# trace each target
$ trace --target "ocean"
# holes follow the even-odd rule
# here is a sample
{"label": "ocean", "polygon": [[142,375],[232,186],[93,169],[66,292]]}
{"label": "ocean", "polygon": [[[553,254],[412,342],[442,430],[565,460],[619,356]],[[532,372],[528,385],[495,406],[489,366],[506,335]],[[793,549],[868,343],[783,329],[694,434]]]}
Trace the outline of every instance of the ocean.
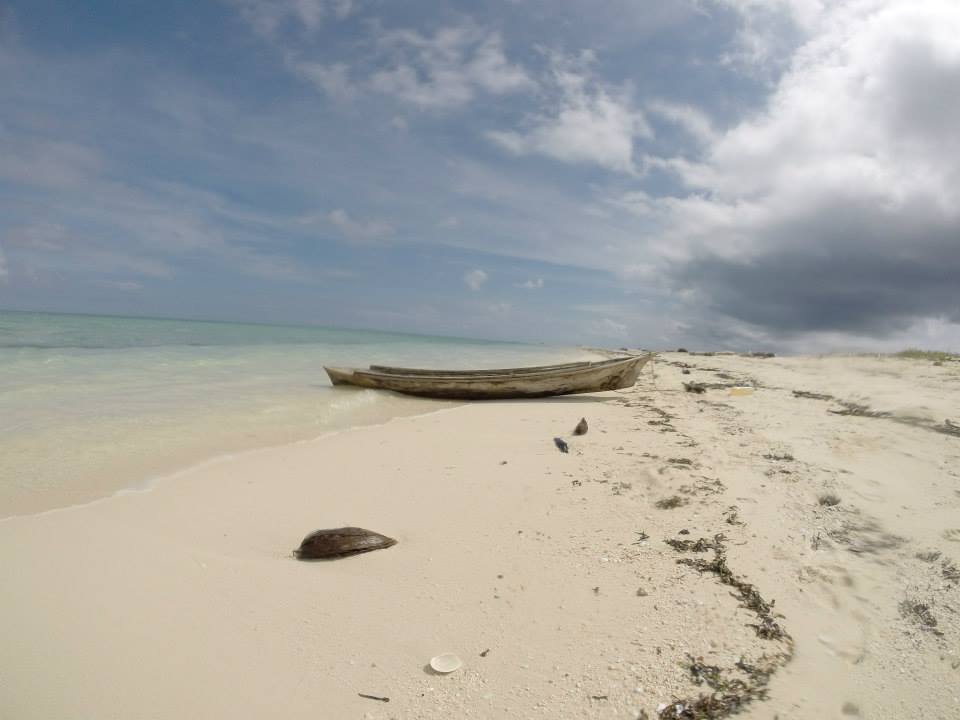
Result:
{"label": "ocean", "polygon": [[595,358],[583,349],[345,329],[0,311],[0,517],[28,514],[88,502],[125,490],[144,488],[156,479],[211,458],[248,449],[311,439],[335,431],[456,406],[453,402],[411,398],[378,391],[331,387],[322,365],[362,366],[377,364],[456,368],[521,366]]}

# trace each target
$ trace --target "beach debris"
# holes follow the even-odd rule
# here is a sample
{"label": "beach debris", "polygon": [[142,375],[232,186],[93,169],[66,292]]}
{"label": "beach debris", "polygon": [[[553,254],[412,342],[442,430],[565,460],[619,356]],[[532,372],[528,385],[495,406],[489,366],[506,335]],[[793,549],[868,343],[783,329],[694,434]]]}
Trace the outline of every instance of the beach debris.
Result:
{"label": "beach debris", "polygon": [[690,393],[699,394],[704,394],[706,391],[706,387],[703,383],[693,382],[682,382],[685,391]]}
{"label": "beach debris", "polygon": [[834,396],[828,394],[799,390],[793,390],[792,393],[794,397],[818,400],[833,400]]}
{"label": "beach debris", "polygon": [[462,661],[455,653],[444,653],[431,658],[429,664],[431,669],[438,673],[447,674],[455,671],[462,666]]}
{"label": "beach debris", "polygon": [[299,548],[294,551],[294,556],[301,560],[337,559],[381,549],[389,548],[398,542],[394,539],[372,531],[356,527],[340,527],[342,528],[317,530],[304,538]]}
{"label": "beach debris", "polygon": [[685,505],[690,501],[689,500],[678,495],[675,495],[670,497],[659,500],[654,505],[659,509],[674,509]]}
{"label": "beach debris", "polygon": [[697,547],[714,550],[714,557],[710,562],[699,558],[680,558],[675,562],[692,567],[701,573],[709,572],[717,576],[720,582],[733,588],[737,591],[733,596],[741,601],[741,607],[753,611],[759,622],[751,625],[759,637],[766,639],[782,640],[787,642],[792,651],[792,640],[774,619],[779,616],[773,613],[774,601],[765,601],[754,586],[737,577],[728,567],[726,559],[725,537],[721,534],[716,534],[712,540],[702,538],[694,543],[687,541],[664,541],[680,552],[701,551]]}
{"label": "beach debris", "polygon": [[501,460],[499,464],[500,464],[501,466],[509,464],[507,460]]}
{"label": "beach debris", "polygon": [[916,599],[906,598],[899,605],[899,609],[900,613],[903,618],[919,624],[923,630],[927,630],[937,635],[943,636],[942,632],[936,629],[938,622],[931,609],[933,601],[924,602]]}
{"label": "beach debris", "polygon": [[754,388],[749,386],[735,386],[729,388],[728,394],[731,396],[748,396],[754,394]]}
{"label": "beach debris", "polygon": [[690,531],[686,529],[680,529],[682,530],[678,531],[678,534],[683,535],[689,535],[690,533]]}
{"label": "beach debris", "polygon": [[841,501],[840,497],[833,493],[824,493],[818,496],[818,504],[827,507],[833,507],[839,505]]}
{"label": "beach debris", "polygon": [[836,526],[826,529],[826,533],[829,539],[840,545],[845,546],[848,551],[858,554],[869,555],[878,555],[882,552],[898,548],[906,542],[904,538],[888,532],[874,519],[862,516],[857,510],[848,510],[849,515],[842,518]]}
{"label": "beach debris", "polygon": [[682,368],[681,371],[682,374],[687,375],[691,374],[691,370],[687,368]]}
{"label": "beach debris", "polygon": [[490,651],[489,647],[488,649],[486,649],[479,654],[481,658],[482,657],[486,657]]}
{"label": "beach debris", "polygon": [[939,551],[927,551],[925,552],[919,552],[914,556],[920,560],[928,563],[932,563],[939,559],[943,554]]}
{"label": "beach debris", "polygon": [[739,510],[738,506],[734,505],[728,508],[723,514],[725,521],[726,522],[731,525],[738,525],[742,526],[746,524],[738,519],[738,514]]}
{"label": "beach debris", "polygon": [[726,538],[721,534],[717,534],[713,541],[701,538],[695,541],[689,540],[668,539],[664,542],[679,552],[692,552],[701,553],[710,550],[722,549],[722,543]]}
{"label": "beach debris", "polygon": [[686,348],[682,348],[682,347],[676,350],[677,353],[688,353],[688,351]]}
{"label": "beach debris", "polygon": [[592,588],[592,589],[595,595],[599,595],[600,591],[600,586],[596,586]]}
{"label": "beach debris", "polygon": [[752,352],[747,356],[754,358],[767,359],[775,357],[775,353],[771,352]]}
{"label": "beach debris", "polygon": [[378,701],[386,703],[390,702],[390,698],[388,697],[377,696],[363,693],[358,693],[358,696],[362,698]]}
{"label": "beach debris", "polygon": [[573,431],[573,435],[578,436],[585,435],[588,431],[588,424],[585,418],[581,418],[581,419],[574,429]]}
{"label": "beach debris", "polygon": [[836,401],[842,406],[840,410],[834,409],[827,410],[832,414],[847,416],[852,416],[878,418],[882,418],[891,417],[889,412],[873,410],[867,405],[852,402]]}
{"label": "beach debris", "polygon": [[691,466],[694,462],[690,459],[686,458],[668,458],[667,462],[674,465]]}
{"label": "beach debris", "polygon": [[842,714],[850,716],[855,716],[859,717],[861,713],[859,707],[854,703],[848,701],[843,704],[841,710]]}
{"label": "beach debris", "polygon": [[953,423],[950,419],[945,419],[943,425],[936,428],[938,432],[951,435],[960,436],[960,424]]}
{"label": "beach debris", "polygon": [[636,592],[636,596],[640,597],[644,597],[648,596],[648,593],[644,588],[640,587],[642,588],[638,588]]}
{"label": "beach debris", "polygon": [[607,700],[609,699],[608,695],[593,695],[592,694],[591,699],[596,700]]}
{"label": "beach debris", "polygon": [[944,559],[941,566],[942,570],[942,577],[947,580],[955,583],[960,582],[960,568],[952,560]]}
{"label": "beach debris", "polygon": [[567,443],[563,439],[559,437],[554,437],[553,439],[554,443],[561,453],[565,453],[565,454],[569,452],[569,447]]}
{"label": "beach debris", "polygon": [[796,459],[789,453],[778,454],[774,453],[763,454],[763,458],[773,461],[783,461],[790,462]]}
{"label": "beach debris", "polygon": [[633,544],[635,545],[639,545],[649,539],[649,535],[644,531],[635,532],[637,538]]}
{"label": "beach debris", "polygon": [[693,567],[701,573],[709,572],[715,575],[721,583],[732,587],[736,592],[732,595],[741,602],[741,607],[751,610],[756,616],[759,623],[752,625],[760,638],[780,643],[782,650],[772,655],[764,654],[753,664],[742,658],[730,670],[706,663],[702,657],[694,657],[688,654],[684,665],[690,674],[691,680],[698,685],[707,685],[712,692],[686,698],[676,698],[670,703],[661,703],[657,709],[657,716],[663,720],[707,720],[725,718],[740,712],[753,702],[767,699],[769,680],[777,670],[788,663],[793,655],[793,641],[774,619],[773,602],[766,602],[754,587],[737,577],[727,565],[724,537],[718,533],[711,539],[702,538],[688,547],[685,541],[666,541],[679,552],[703,551],[695,546],[713,550],[715,556],[711,562],[700,558],[679,558],[676,563]]}

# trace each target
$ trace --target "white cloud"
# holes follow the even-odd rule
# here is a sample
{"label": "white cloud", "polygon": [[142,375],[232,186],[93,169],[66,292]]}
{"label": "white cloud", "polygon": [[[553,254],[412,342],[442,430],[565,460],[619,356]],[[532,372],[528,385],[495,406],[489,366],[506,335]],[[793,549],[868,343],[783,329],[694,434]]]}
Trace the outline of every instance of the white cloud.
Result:
{"label": "white cloud", "polygon": [[498,32],[486,32],[470,24],[442,28],[430,36],[407,30],[384,31],[378,39],[379,46],[394,57],[391,66],[372,75],[369,84],[372,89],[423,109],[446,109],[459,107],[471,102],[480,90],[498,96],[533,88],[534,84],[522,67],[511,63],[506,59],[502,38]]}
{"label": "white cloud", "polygon": [[542,289],[544,286],[544,282],[542,278],[535,279],[529,279],[522,283],[515,284],[516,287],[526,289]]}
{"label": "white cloud", "polygon": [[687,132],[694,139],[702,143],[708,143],[716,139],[717,134],[708,115],[695,107],[663,101],[651,101],[646,104],[647,110],[677,125]]}
{"label": "white cloud", "polygon": [[357,89],[351,82],[349,76],[349,67],[343,63],[335,63],[327,65],[319,63],[300,61],[291,61],[290,66],[293,71],[303,77],[333,99],[339,101],[349,101],[356,95]]}
{"label": "white cloud", "polygon": [[[765,108],[709,142],[698,159],[669,158],[651,162],[672,170],[688,185],[688,192],[668,199],[633,198],[632,207],[660,222],[658,247],[683,284],[706,304],[738,319],[778,331],[842,331],[878,335],[900,330],[921,318],[940,316],[960,322],[954,285],[960,273],[960,113],[960,5],[950,0],[850,0],[828,4],[783,1],[803,39],[767,100]],[[756,3],[743,2],[749,17]]]}
{"label": "white cloud", "polygon": [[576,60],[558,57],[552,58],[550,86],[554,92],[545,109],[529,121],[530,128],[523,131],[491,131],[486,134],[489,140],[515,155],[540,154],[568,163],[597,165],[613,171],[631,173],[635,171],[633,156],[635,137],[652,137],[652,132],[641,111],[634,108],[628,90],[608,87],[593,77],[589,67],[593,57],[587,54]]}
{"label": "white cloud", "polygon": [[394,234],[394,228],[390,225],[378,220],[360,220],[352,218],[344,209],[336,209],[327,214],[327,220],[338,228],[348,239],[362,241],[369,241],[383,239]]}
{"label": "white cloud", "polygon": [[[813,34],[828,12],[826,0],[707,0],[708,4],[730,9],[739,14],[741,22],[731,50],[724,55],[723,60],[752,74],[763,75],[777,74],[787,66],[797,46],[802,43],[804,37]],[[841,5],[845,0],[835,0],[832,4],[833,10]]]}
{"label": "white cloud", "polygon": [[469,289],[473,291],[478,291],[488,278],[487,273],[480,269],[475,269],[466,273],[463,278],[464,282]]}
{"label": "white cloud", "polygon": [[349,15],[352,9],[352,0],[225,0],[239,9],[242,18],[256,34],[268,40],[275,40],[279,34],[286,30],[294,30],[312,34],[320,28],[326,18],[331,15],[341,19]]}

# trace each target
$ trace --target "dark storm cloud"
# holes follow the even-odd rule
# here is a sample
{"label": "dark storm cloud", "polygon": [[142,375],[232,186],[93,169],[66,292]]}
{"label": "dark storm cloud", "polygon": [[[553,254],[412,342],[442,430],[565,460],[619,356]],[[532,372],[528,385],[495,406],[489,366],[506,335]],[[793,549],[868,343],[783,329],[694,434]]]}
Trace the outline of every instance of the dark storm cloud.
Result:
{"label": "dark storm cloud", "polygon": [[852,207],[836,203],[805,220],[774,228],[762,245],[766,249],[746,259],[733,260],[704,254],[674,269],[676,286],[698,292],[713,311],[763,328],[773,333],[836,331],[881,337],[906,329],[923,317],[942,317],[954,322],[960,321],[960,223],[930,223],[926,218],[904,214],[891,215],[878,208]]}

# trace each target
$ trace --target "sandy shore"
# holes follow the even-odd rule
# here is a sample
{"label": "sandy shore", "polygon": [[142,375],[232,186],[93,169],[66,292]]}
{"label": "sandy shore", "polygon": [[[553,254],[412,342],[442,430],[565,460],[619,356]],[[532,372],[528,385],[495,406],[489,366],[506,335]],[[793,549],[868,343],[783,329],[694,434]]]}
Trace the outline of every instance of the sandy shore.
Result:
{"label": "sandy shore", "polygon": [[[530,402],[475,404],[295,445],[223,458],[162,481],[150,492],[124,494],[91,505],[0,522],[0,638],[0,718],[18,718],[634,718],[708,691],[690,672],[690,656],[721,669],[729,695],[762,694],[762,668],[770,670],[768,696],[747,706],[745,718],[958,718],[960,710],[960,440],[943,420],[960,421],[960,365],[885,358],[751,358],[670,354],[631,390]],[[356,524],[399,539],[396,547],[336,562],[300,563],[289,554],[307,531]],[[429,673],[427,661],[440,652],[456,652],[465,662],[448,677]],[[717,573],[716,549],[695,553],[663,542],[702,539],[723,550],[726,570]],[[713,384],[702,395],[682,391],[684,380]],[[568,437],[581,416],[591,423],[586,437]],[[730,396],[729,384],[756,384],[751,395]],[[564,456],[552,444],[553,436],[566,435],[572,451]],[[388,703],[359,697],[358,692],[391,698]],[[796,397],[796,389],[833,397]]]}

